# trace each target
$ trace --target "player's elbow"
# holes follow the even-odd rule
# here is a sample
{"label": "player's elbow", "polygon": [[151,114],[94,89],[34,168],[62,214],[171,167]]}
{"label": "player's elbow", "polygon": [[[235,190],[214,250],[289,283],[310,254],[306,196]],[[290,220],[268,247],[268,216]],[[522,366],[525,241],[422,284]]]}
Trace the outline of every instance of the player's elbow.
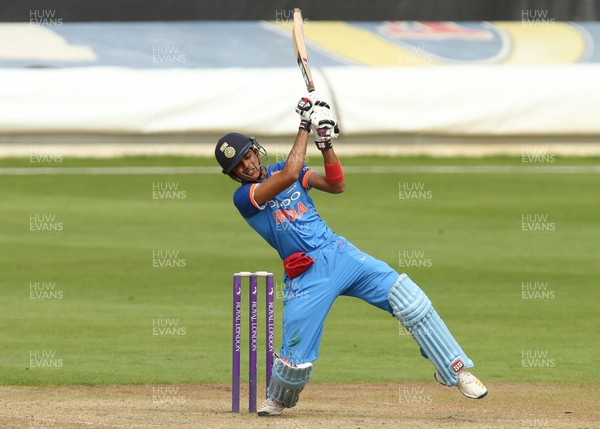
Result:
{"label": "player's elbow", "polygon": [[292,171],[289,175],[291,182],[292,183],[296,182],[299,179],[301,171]]}
{"label": "player's elbow", "polygon": [[288,183],[288,186],[290,186],[299,179],[300,175],[300,171],[286,171],[282,170],[280,174],[282,175],[284,180]]}
{"label": "player's elbow", "polygon": [[334,183],[331,184],[332,189],[332,193],[336,194],[340,194],[344,192],[345,190],[345,183],[343,180],[342,182]]}

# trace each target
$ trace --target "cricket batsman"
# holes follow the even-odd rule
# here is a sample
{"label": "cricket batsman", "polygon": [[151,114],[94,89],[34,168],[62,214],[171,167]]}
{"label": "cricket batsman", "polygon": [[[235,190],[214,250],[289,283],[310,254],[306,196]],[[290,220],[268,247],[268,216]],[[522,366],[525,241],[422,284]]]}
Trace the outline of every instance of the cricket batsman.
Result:
{"label": "cricket batsman", "polygon": [[[296,406],[301,392],[310,379],[313,362],[317,359],[325,319],[335,299],[340,295],[357,297],[395,316],[418,343],[422,355],[430,360],[436,369],[434,377],[443,386],[456,386],[467,398],[480,399],[487,395],[487,387],[466,369],[474,365],[452,335],[421,288],[404,273],[400,274],[385,263],[361,251],[345,238],[336,234],[319,215],[309,194],[312,189],[337,194],[345,192],[344,172],[331,143],[339,134],[338,125],[327,103],[313,91],[297,102],[296,110],[302,121],[287,160],[264,166],[261,158],[268,154],[254,138],[237,133],[230,133],[219,139],[214,153],[224,173],[241,184],[233,194],[233,203],[247,223],[276,250],[283,261],[285,275],[282,341],[280,356],[274,362],[266,399],[257,410],[259,416],[279,416],[284,409]],[[303,164],[311,127],[314,132],[316,145],[323,155],[325,175],[320,174]]]}

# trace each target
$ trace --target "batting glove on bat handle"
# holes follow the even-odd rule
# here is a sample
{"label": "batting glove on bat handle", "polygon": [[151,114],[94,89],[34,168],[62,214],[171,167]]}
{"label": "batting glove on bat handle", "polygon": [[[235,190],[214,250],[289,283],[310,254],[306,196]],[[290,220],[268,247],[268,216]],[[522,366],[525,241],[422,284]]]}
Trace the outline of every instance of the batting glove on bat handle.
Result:
{"label": "batting glove on bat handle", "polygon": [[311,119],[312,125],[316,135],[315,144],[320,151],[331,149],[331,139],[339,137],[339,127],[330,110],[330,106],[324,101],[320,100],[315,102],[314,110]]}
{"label": "batting glove on bat handle", "polygon": [[324,101],[320,100],[320,95],[315,91],[311,91],[302,97],[298,103],[296,107],[296,111],[301,117],[300,129],[303,129],[310,132],[310,123],[312,114],[316,108],[324,109],[323,108],[329,109],[330,108],[329,104]]}
{"label": "batting glove on bat handle", "polygon": [[332,119],[326,119],[320,120],[318,124],[315,127],[315,133],[316,137],[315,142],[317,148],[322,151],[331,149],[332,147],[331,139],[338,137],[340,132],[339,127],[336,121]]}
{"label": "batting glove on bat handle", "polygon": [[331,118],[332,116],[330,112],[330,108],[329,104],[322,100],[314,101],[313,111],[311,116],[311,120],[313,127],[315,124],[315,117],[320,118],[316,121],[326,118]]}
{"label": "batting glove on bat handle", "polygon": [[307,97],[302,97],[298,103],[295,110],[300,115],[301,119],[299,129],[304,131],[310,132],[311,128],[311,117],[313,113],[314,109],[314,104],[312,100]]}

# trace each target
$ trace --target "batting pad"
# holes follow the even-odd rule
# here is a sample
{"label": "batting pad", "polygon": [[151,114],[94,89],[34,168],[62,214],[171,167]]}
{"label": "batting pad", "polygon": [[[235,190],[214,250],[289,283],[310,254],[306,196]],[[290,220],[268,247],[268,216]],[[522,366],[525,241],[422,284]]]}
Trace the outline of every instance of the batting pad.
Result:
{"label": "batting pad", "polygon": [[421,348],[421,353],[430,359],[447,386],[456,386],[459,371],[464,368],[472,367],[473,363],[465,354],[433,307],[431,302],[422,290],[405,274],[401,274],[390,290],[388,297],[394,314],[411,334]]}
{"label": "batting pad", "polygon": [[284,360],[277,358],[273,364],[272,371],[272,376],[267,391],[267,396],[280,402],[289,408],[293,407],[298,403],[300,393],[308,382],[312,372],[312,363],[306,363],[299,365],[293,365]]}

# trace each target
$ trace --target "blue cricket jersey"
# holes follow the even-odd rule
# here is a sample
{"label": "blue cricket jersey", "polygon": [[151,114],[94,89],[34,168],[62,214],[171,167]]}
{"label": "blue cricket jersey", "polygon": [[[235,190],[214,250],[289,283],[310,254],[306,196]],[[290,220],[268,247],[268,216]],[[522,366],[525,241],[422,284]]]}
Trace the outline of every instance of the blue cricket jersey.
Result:
{"label": "blue cricket jersey", "polygon": [[[298,251],[310,252],[320,247],[325,243],[334,239],[336,235],[320,217],[308,192],[310,188],[307,183],[308,177],[315,171],[304,165],[300,178],[288,188],[262,206],[258,205],[254,199],[254,191],[261,183],[250,183],[240,186],[235,192],[233,198],[236,207],[249,225],[269,243],[279,254],[282,259]],[[267,167],[267,178],[280,172],[286,161],[282,161]]]}

